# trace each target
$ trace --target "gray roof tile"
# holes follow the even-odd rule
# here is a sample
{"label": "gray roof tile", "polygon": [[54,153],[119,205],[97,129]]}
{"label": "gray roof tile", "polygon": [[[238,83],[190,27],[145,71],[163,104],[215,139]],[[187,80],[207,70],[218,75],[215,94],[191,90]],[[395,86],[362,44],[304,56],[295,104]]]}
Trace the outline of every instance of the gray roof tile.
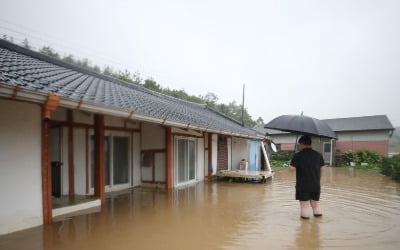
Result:
{"label": "gray roof tile", "polygon": [[[394,130],[394,128],[390,121],[386,115],[377,115],[373,116],[353,117],[345,118],[327,119],[323,120],[331,127],[334,132],[357,131],[369,131],[390,130]],[[268,133],[269,135],[284,134],[288,134],[288,132],[279,131],[279,130],[268,129],[264,128],[264,125],[257,125],[253,128],[261,133]]]}
{"label": "gray roof tile", "polygon": [[346,131],[355,131],[378,130],[394,130],[394,128],[386,115],[377,115],[373,116],[353,117],[346,118],[328,119],[324,120],[335,132]]}
{"label": "gray roof tile", "polygon": [[240,123],[229,118],[224,115],[213,110],[206,105],[189,102],[155,92],[138,85],[131,84],[103,75],[97,73],[23,48],[0,39],[0,81],[5,84],[49,94],[57,94],[64,97],[108,106],[112,108],[135,112],[146,116],[174,121],[179,123],[188,124],[201,127],[206,127],[231,133],[236,133],[253,136],[258,136],[263,135],[250,128],[241,126]]}

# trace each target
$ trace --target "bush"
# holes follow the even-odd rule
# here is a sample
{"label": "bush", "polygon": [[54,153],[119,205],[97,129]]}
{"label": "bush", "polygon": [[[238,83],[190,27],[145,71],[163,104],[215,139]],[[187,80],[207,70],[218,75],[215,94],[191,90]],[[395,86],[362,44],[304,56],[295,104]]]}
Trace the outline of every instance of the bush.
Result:
{"label": "bush", "polygon": [[397,155],[390,158],[389,157],[385,157],[383,160],[380,172],[385,175],[390,176],[393,178],[391,179],[400,180],[400,155]]}
{"label": "bush", "polygon": [[367,163],[369,167],[376,167],[374,166],[380,167],[382,163],[383,159],[383,157],[380,153],[366,149],[361,150],[345,152],[340,155],[341,159],[339,159],[347,165],[349,165],[351,161],[352,162],[356,163],[356,165],[361,165],[361,163]]}
{"label": "bush", "polygon": [[271,160],[270,163],[272,167],[288,167],[289,165],[289,161],[283,160]]}
{"label": "bush", "polygon": [[275,160],[276,161],[290,161],[292,159],[293,155],[293,151],[278,151],[280,152],[275,152],[271,154],[271,161]]}
{"label": "bush", "polygon": [[288,167],[291,159],[292,159],[293,155],[293,152],[291,151],[278,151],[280,152],[275,152],[271,154],[271,160],[270,162],[272,167]]}
{"label": "bush", "polygon": [[350,161],[348,159],[346,154],[344,153],[340,153],[342,152],[337,151],[335,155],[335,165],[341,167],[339,166],[343,166],[348,165]]}

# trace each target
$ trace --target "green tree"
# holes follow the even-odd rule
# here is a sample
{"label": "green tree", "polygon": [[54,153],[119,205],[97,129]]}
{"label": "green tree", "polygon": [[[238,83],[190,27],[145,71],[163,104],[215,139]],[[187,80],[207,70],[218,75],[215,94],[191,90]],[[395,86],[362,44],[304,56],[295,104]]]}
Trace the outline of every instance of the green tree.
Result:
{"label": "green tree", "polygon": [[133,80],[129,71],[125,69],[124,71],[119,71],[115,74],[113,76],[123,81],[129,82],[130,83],[134,83],[134,80]]}
{"label": "green tree", "polygon": [[100,68],[98,65],[94,65],[93,68],[94,71],[98,73],[101,73],[101,69]]}
{"label": "green tree", "polygon": [[103,74],[108,76],[112,76],[114,73],[113,69],[109,66],[106,66],[103,70]]}
{"label": "green tree", "polygon": [[70,55],[64,56],[62,60],[68,63],[72,64],[76,64],[75,60],[72,54],[68,54]]}
{"label": "green tree", "polygon": [[218,100],[218,98],[214,93],[208,92],[204,97],[205,100],[207,104],[216,104]]}
{"label": "green tree", "polygon": [[60,59],[60,58],[59,54],[55,51],[49,46],[44,46],[38,51],[41,53],[45,55],[47,55],[55,58]]}
{"label": "green tree", "polygon": [[22,46],[26,48],[27,49],[31,49],[31,47],[27,38],[25,38],[22,42]]}
{"label": "green tree", "polygon": [[153,80],[155,79],[150,78],[145,80],[143,86],[148,89],[158,92],[163,93],[162,89],[159,84],[155,83],[157,82]]}
{"label": "green tree", "polygon": [[88,59],[86,58],[79,60],[76,61],[76,64],[82,67],[87,68],[91,68],[90,65],[90,63]]}

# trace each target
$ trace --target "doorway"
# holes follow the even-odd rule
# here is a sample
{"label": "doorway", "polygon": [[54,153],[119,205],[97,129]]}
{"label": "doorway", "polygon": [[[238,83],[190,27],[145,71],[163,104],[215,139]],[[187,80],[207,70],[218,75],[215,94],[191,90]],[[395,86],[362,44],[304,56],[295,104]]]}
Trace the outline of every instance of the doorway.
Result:
{"label": "doorway", "polygon": [[250,141],[250,147],[249,170],[254,171],[260,170],[259,169],[259,142],[257,141]]}
{"label": "doorway", "polygon": [[323,158],[325,163],[330,163],[331,159],[331,152],[332,154],[331,150],[332,146],[331,148],[331,142],[324,142],[323,145]]}
{"label": "doorway", "polygon": [[55,197],[61,197],[62,191],[62,164],[63,166],[62,159],[62,127],[53,127],[55,128],[51,128],[50,133],[51,155],[51,167],[52,189],[52,196]]}
{"label": "doorway", "polygon": [[178,185],[188,183],[196,180],[196,141],[193,139],[177,138],[175,142],[176,155],[175,160],[176,158],[175,167],[175,183]]}
{"label": "doorway", "polygon": [[[104,141],[105,167],[105,183],[106,191],[110,191],[115,190],[114,187],[123,185],[124,187],[129,186],[130,180],[130,142],[130,136],[116,135],[110,134],[105,137]],[[90,163],[91,175],[90,173],[91,187],[93,190],[94,186],[94,137],[93,134],[90,138]]]}

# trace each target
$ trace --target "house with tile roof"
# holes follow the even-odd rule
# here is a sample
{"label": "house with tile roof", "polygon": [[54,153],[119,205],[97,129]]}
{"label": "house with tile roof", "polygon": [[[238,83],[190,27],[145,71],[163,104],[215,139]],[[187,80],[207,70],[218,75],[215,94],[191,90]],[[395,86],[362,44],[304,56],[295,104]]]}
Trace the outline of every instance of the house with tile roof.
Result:
{"label": "house with tile roof", "polygon": [[[35,52],[0,39],[0,196],[2,203],[8,205],[0,207],[0,235],[38,225],[51,223],[55,216],[77,210],[104,204],[106,193],[144,185],[155,185],[170,189],[210,179],[221,169],[238,169],[241,159],[248,159],[254,170],[260,168],[260,151],[259,142],[265,139],[265,135],[245,126],[205,105],[193,103],[151,91],[141,86],[127,83]],[[68,200],[78,201],[80,196],[90,198],[77,205],[68,205]],[[58,202],[67,196],[67,205]]]}
{"label": "house with tile roof", "polygon": [[[335,141],[327,139],[314,137],[313,142],[313,148],[322,153],[326,162],[332,165],[336,152],[341,152],[354,151],[362,149],[367,149],[378,152],[384,156],[388,156],[389,150],[389,140],[393,133],[394,127],[386,115],[376,115],[374,116],[353,117],[347,118],[325,119],[324,121],[331,127],[338,137],[339,138]],[[294,149],[296,138],[296,134],[263,128],[263,125],[257,125],[254,129],[271,137],[275,143],[279,144],[280,150],[287,151],[293,151]]]}

